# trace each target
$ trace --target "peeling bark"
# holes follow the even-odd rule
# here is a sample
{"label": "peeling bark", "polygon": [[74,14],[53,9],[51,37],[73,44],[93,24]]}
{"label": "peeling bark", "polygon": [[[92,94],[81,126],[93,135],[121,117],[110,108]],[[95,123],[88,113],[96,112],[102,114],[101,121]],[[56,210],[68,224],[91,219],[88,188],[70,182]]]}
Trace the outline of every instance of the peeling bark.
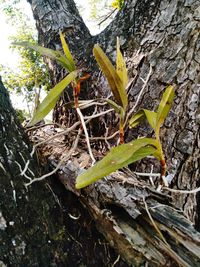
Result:
{"label": "peeling bark", "polygon": [[[166,156],[169,175],[173,178],[171,187],[181,189],[193,189],[199,186],[199,119],[200,43],[199,32],[200,10],[199,1],[191,0],[179,1],[161,0],[127,0],[121,12],[118,13],[114,20],[103,32],[96,36],[90,36],[72,1],[50,0],[44,3],[38,0],[30,1],[39,32],[40,39],[46,47],[58,47],[58,30],[75,23],[75,32],[68,31],[67,40],[79,66],[91,71],[92,75],[91,79],[82,89],[84,99],[94,97],[108,97],[110,92],[104,77],[100,76],[92,54],[92,46],[98,42],[106,51],[109,56],[114,60],[115,52],[116,35],[120,37],[123,51],[126,58],[131,83],[128,89],[129,95],[129,111],[138,100],[139,93],[144,89],[134,112],[141,108],[156,109],[166,85],[174,84],[176,95],[173,107],[161,131],[161,137]],[[185,263],[181,263],[177,258],[174,264],[174,254],[167,250],[160,241],[150,240],[156,234],[152,226],[145,230],[149,241],[157,251],[152,252],[152,258],[147,255],[145,245],[142,253],[133,241],[131,251],[136,258],[136,262],[123,253],[123,245],[118,249],[130,264],[132,260],[136,266],[142,266],[147,259],[153,266],[167,266],[167,261],[173,266],[178,262],[184,266],[198,266],[199,262],[198,255],[191,255],[189,247],[183,249],[175,248],[176,232],[171,231],[172,226],[164,224],[161,209],[157,215],[152,206],[163,202],[160,200],[154,201],[142,192],[147,198],[147,202],[154,218],[163,232],[167,232],[166,240],[170,234],[170,245]],[[110,228],[110,222],[106,226],[102,224],[104,218],[101,214],[104,208],[98,203],[106,203],[98,197],[102,194],[107,200],[107,195],[114,187],[120,195],[126,189],[111,179],[111,183],[101,182],[92,190],[92,203],[88,202],[87,189],[80,198],[100,225],[100,229],[110,241],[116,238],[120,240],[121,236],[116,234],[112,227],[113,235],[106,234]],[[184,194],[171,194],[172,205],[167,200],[163,209],[168,211],[165,220],[172,225],[176,223],[170,216],[173,211],[173,205],[179,208],[192,222],[196,222],[196,228],[200,229],[199,210],[199,196]],[[113,114],[90,124],[91,135],[105,134],[105,123],[108,121],[109,135],[117,130],[117,118]],[[54,120],[68,126],[72,121],[73,111],[67,111],[63,105],[71,98],[68,92],[62,96],[55,112]],[[129,215],[127,221],[129,221],[130,212],[135,212],[135,207],[139,207],[141,221],[139,222],[132,216],[131,223],[140,227],[146,223],[150,226],[151,222],[145,214],[144,203],[141,207],[140,190],[135,200],[127,211],[121,203],[122,212],[126,211]],[[144,125],[133,130],[126,129],[125,137],[127,142],[145,134],[152,136],[152,132],[145,123]],[[148,159],[134,165],[133,170],[150,172],[152,164],[156,173],[160,169],[157,163]],[[49,66],[52,72],[54,82],[58,82],[62,74],[55,64],[49,61]],[[176,213],[179,223],[186,224],[189,230],[181,236],[188,239],[190,230],[192,235],[194,230],[186,219]],[[118,206],[118,202],[121,197],[112,195],[112,201],[111,205]],[[102,193],[102,183],[107,187],[106,194]],[[62,9],[64,5],[66,10],[64,20]],[[190,265],[189,258],[194,258],[194,262]],[[120,220],[120,216],[117,211],[116,220]],[[156,265],[155,259],[159,260],[160,265]],[[131,199],[132,193],[131,189],[128,195]],[[93,146],[98,149],[99,142]],[[182,231],[178,225],[177,232]],[[46,21],[51,21],[51,27]],[[143,87],[146,80],[147,85]],[[115,213],[111,210],[113,217]],[[75,13],[75,20],[72,13]],[[71,171],[68,176],[72,175]]]}
{"label": "peeling bark", "polygon": [[[93,222],[87,211],[85,211],[72,193],[68,192],[51,177],[51,182],[47,181],[33,184],[31,187],[26,188],[24,184],[28,180],[20,174],[30,160],[29,169],[25,172],[32,177],[37,177],[41,175],[41,169],[37,162],[36,157],[33,158],[29,155],[32,149],[29,143],[28,137],[24,132],[11,105],[8,93],[0,80],[0,186],[0,266],[4,267],[41,266],[81,266],[86,265],[91,267],[98,263],[104,266],[111,266],[117,256],[104,239],[96,230]],[[118,266],[126,266],[126,264],[121,260]],[[62,203],[73,203],[66,208]],[[79,217],[78,223],[74,218]]]}
{"label": "peeling bark", "polygon": [[[173,199],[165,194],[157,192],[137,177],[132,176],[119,172],[109,176],[104,180],[102,180],[88,187],[80,192],[74,189],[75,180],[80,168],[76,161],[72,160],[61,167],[58,173],[59,178],[66,188],[76,194],[86,209],[89,209],[96,222],[98,228],[110,243],[131,266],[144,266],[148,263],[151,266],[200,266],[200,234],[196,232],[191,222],[185,218],[181,210],[174,207],[171,203]],[[153,221],[162,233],[163,239],[159,234],[152,222]],[[51,158],[51,164],[56,165],[55,159]],[[153,219],[148,216],[147,208],[151,215]]]}
{"label": "peeling bark", "polygon": [[[45,4],[36,0],[31,2],[34,15],[36,20],[40,38],[45,46],[56,46],[59,41],[54,39],[60,29],[72,24],[77,31],[67,34],[67,40],[80,65],[83,64],[77,53],[88,55],[88,51],[82,47],[87,47],[90,51],[94,43],[98,42],[105,48],[108,54],[112,56],[115,49],[116,35],[121,38],[122,47],[127,59],[127,63],[129,70],[129,78],[134,80],[129,91],[129,97],[130,109],[134,104],[152,65],[153,72],[142,95],[138,105],[135,111],[142,107],[155,109],[159,102],[163,90],[167,84],[174,84],[176,91],[175,103],[162,130],[162,139],[166,155],[169,174],[173,176],[173,187],[180,189],[191,189],[197,187],[199,172],[198,164],[199,156],[199,74],[200,65],[199,30],[200,11],[198,1],[155,1],[141,1],[131,0],[127,1],[122,11],[118,13],[114,21],[101,33],[95,37],[91,37],[72,1],[49,1]],[[198,213],[195,195],[174,195],[173,199],[177,206],[182,208],[194,223]],[[98,85],[90,84],[91,92],[84,93],[85,98],[89,95],[93,95],[98,89],[101,96],[106,97],[110,92],[102,77]],[[58,107],[56,119],[60,122],[69,121],[70,114],[66,115],[66,109]],[[147,129],[143,128],[136,131],[126,131],[127,140],[136,137],[138,133],[144,135]],[[89,65],[91,69],[95,69],[93,59]],[[115,119],[112,119],[113,127],[116,127]],[[59,105],[66,103],[64,97]],[[60,76],[56,75],[54,79],[58,80]],[[104,127],[102,123],[97,131]],[[93,73],[93,77],[99,74]],[[87,61],[91,60],[90,56]],[[50,25],[45,21],[49,21]]]}

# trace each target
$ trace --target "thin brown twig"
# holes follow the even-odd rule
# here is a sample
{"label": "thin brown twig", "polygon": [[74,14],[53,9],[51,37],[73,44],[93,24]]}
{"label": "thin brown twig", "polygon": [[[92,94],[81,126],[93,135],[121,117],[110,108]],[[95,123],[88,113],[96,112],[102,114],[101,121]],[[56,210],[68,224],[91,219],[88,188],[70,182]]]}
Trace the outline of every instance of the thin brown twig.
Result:
{"label": "thin brown twig", "polygon": [[145,208],[150,220],[158,234],[159,234],[160,237],[167,246],[168,248],[169,246],[169,245],[165,239],[161,231],[160,231],[153,218],[151,215],[146,202],[144,196],[143,198],[143,202],[145,206]]}
{"label": "thin brown twig", "polygon": [[114,15],[114,13],[117,9],[116,7],[115,9],[111,11],[107,16],[106,14],[106,17],[98,23],[99,28],[100,26],[100,25],[108,19],[109,19],[110,15],[111,17],[113,13]]}

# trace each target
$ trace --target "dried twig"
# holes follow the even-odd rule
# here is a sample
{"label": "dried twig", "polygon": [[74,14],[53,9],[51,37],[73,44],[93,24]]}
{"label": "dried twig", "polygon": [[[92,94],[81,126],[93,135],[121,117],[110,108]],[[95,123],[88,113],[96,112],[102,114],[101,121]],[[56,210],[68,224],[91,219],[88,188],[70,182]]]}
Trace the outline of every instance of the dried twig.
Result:
{"label": "dried twig", "polygon": [[112,10],[111,11],[111,12],[106,15],[98,24],[99,27],[101,27],[99,26],[113,15],[116,10],[117,12],[117,8],[116,8]]}
{"label": "dried twig", "polygon": [[148,214],[149,218],[158,234],[159,234],[160,237],[167,246],[169,247],[169,245],[165,239],[163,235],[159,229],[150,213],[146,202],[144,197],[143,196],[143,200],[147,214]]}

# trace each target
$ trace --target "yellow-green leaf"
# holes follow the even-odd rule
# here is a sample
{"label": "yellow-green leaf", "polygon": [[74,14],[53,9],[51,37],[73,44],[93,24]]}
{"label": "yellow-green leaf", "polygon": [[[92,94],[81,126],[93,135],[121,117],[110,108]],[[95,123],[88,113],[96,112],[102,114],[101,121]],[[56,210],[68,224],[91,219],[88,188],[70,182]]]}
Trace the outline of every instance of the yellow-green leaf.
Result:
{"label": "yellow-green leaf", "polygon": [[57,101],[61,94],[64,90],[77,76],[77,72],[75,71],[69,74],[60,82],[52,89],[39,106],[31,121],[29,122],[28,126],[31,126],[42,120],[55,106]]}
{"label": "yellow-green leaf", "polygon": [[100,47],[101,46],[95,45],[93,51],[95,57],[97,61],[97,62],[108,81],[109,85],[117,103],[125,109],[126,109],[128,101],[127,96],[127,95],[124,88],[123,83],[117,73],[114,67],[109,59]]}
{"label": "yellow-green leaf", "polygon": [[139,111],[129,120],[129,127],[132,128],[139,124],[140,122],[146,118],[152,128],[155,130],[156,128],[157,113],[146,109],[143,109]]}
{"label": "yellow-green leaf", "polygon": [[150,138],[141,138],[126,144],[120,145],[118,147],[112,148],[110,152],[100,161],[86,171],[79,175],[76,180],[76,188],[79,189],[84,187],[111,173],[132,163],[154,153],[157,148],[157,140]]}
{"label": "yellow-green leaf", "polygon": [[57,61],[59,63],[70,72],[74,70],[74,69],[71,64],[68,58],[67,58],[59,51],[55,51],[51,49],[47,48],[37,45],[27,42],[20,42],[18,43],[14,43],[14,45],[17,45],[32,49],[40,53],[41,55],[46,56],[52,59]]}
{"label": "yellow-green leaf", "polygon": [[161,124],[163,123],[169,112],[173,101],[174,96],[174,92],[173,85],[172,87],[171,85],[167,87],[163,95],[157,111],[157,117],[156,124],[156,128],[160,128]]}
{"label": "yellow-green leaf", "polygon": [[143,120],[144,120],[145,116],[143,111],[141,111],[137,112],[134,116],[133,115],[129,121],[129,128],[132,128],[136,126]]}
{"label": "yellow-green leaf", "polygon": [[121,112],[122,107],[113,101],[109,99],[104,100],[113,108],[114,108],[114,109],[119,115]]}
{"label": "yellow-green leaf", "polygon": [[122,54],[120,50],[120,44],[118,36],[117,39],[117,48],[116,65],[116,71],[121,80],[122,81],[124,90],[125,90],[128,83],[128,76],[125,62]]}
{"label": "yellow-green leaf", "polygon": [[64,53],[65,53],[65,55],[69,61],[71,65],[71,69],[74,70],[76,69],[75,63],[74,62],[73,57],[65,40],[64,36],[60,30],[60,37]]}

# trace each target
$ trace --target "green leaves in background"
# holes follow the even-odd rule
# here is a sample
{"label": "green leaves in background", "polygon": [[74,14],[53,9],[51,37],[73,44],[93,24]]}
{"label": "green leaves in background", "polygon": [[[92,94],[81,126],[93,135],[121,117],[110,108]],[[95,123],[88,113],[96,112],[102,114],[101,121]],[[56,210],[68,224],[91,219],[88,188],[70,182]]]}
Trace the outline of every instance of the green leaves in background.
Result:
{"label": "green leaves in background", "polygon": [[[128,102],[128,100],[124,85],[126,81],[123,81],[124,73],[123,67],[125,67],[121,61],[120,55],[118,52],[118,65],[122,67],[122,69],[117,72],[109,59],[100,47],[99,45],[95,45],[93,49],[93,52],[97,62],[108,81],[110,87],[115,99],[117,103],[118,104],[125,109],[126,109]],[[121,77],[117,74],[120,73]]]}
{"label": "green leaves in background", "polygon": [[61,31],[60,33],[60,37],[62,45],[65,55],[64,55],[59,51],[55,51],[32,43],[26,42],[21,42],[13,44],[22,46],[26,48],[30,48],[40,53],[41,55],[46,56],[52,59],[57,61],[59,63],[66,69],[67,69],[70,74],[68,75],[60,82],[54,87],[39,106],[34,114],[32,119],[28,125],[29,126],[31,126],[35,124],[44,118],[55,106],[58,99],[63,91],[71,82],[75,80],[78,74],[76,70],[75,62],[74,61],[67,44],[65,40],[64,36]]}
{"label": "green leaves in background", "polygon": [[60,82],[53,88],[38,107],[38,108],[35,113],[35,114],[32,119],[29,123],[28,125],[29,127],[35,124],[43,119],[55,106],[58,99],[63,91],[72,81],[76,79],[77,75],[77,71],[74,71],[69,74]]}
{"label": "green leaves in background", "polygon": [[111,4],[112,7],[120,10],[124,4],[124,0],[114,0]]}
{"label": "green leaves in background", "polygon": [[133,141],[129,143],[121,145],[111,149],[111,150],[102,160],[98,162],[92,167],[77,177],[76,182],[76,188],[79,189],[84,187],[113,172],[128,165],[145,157],[152,154],[156,151],[157,143],[156,139],[146,138],[141,138]]}

